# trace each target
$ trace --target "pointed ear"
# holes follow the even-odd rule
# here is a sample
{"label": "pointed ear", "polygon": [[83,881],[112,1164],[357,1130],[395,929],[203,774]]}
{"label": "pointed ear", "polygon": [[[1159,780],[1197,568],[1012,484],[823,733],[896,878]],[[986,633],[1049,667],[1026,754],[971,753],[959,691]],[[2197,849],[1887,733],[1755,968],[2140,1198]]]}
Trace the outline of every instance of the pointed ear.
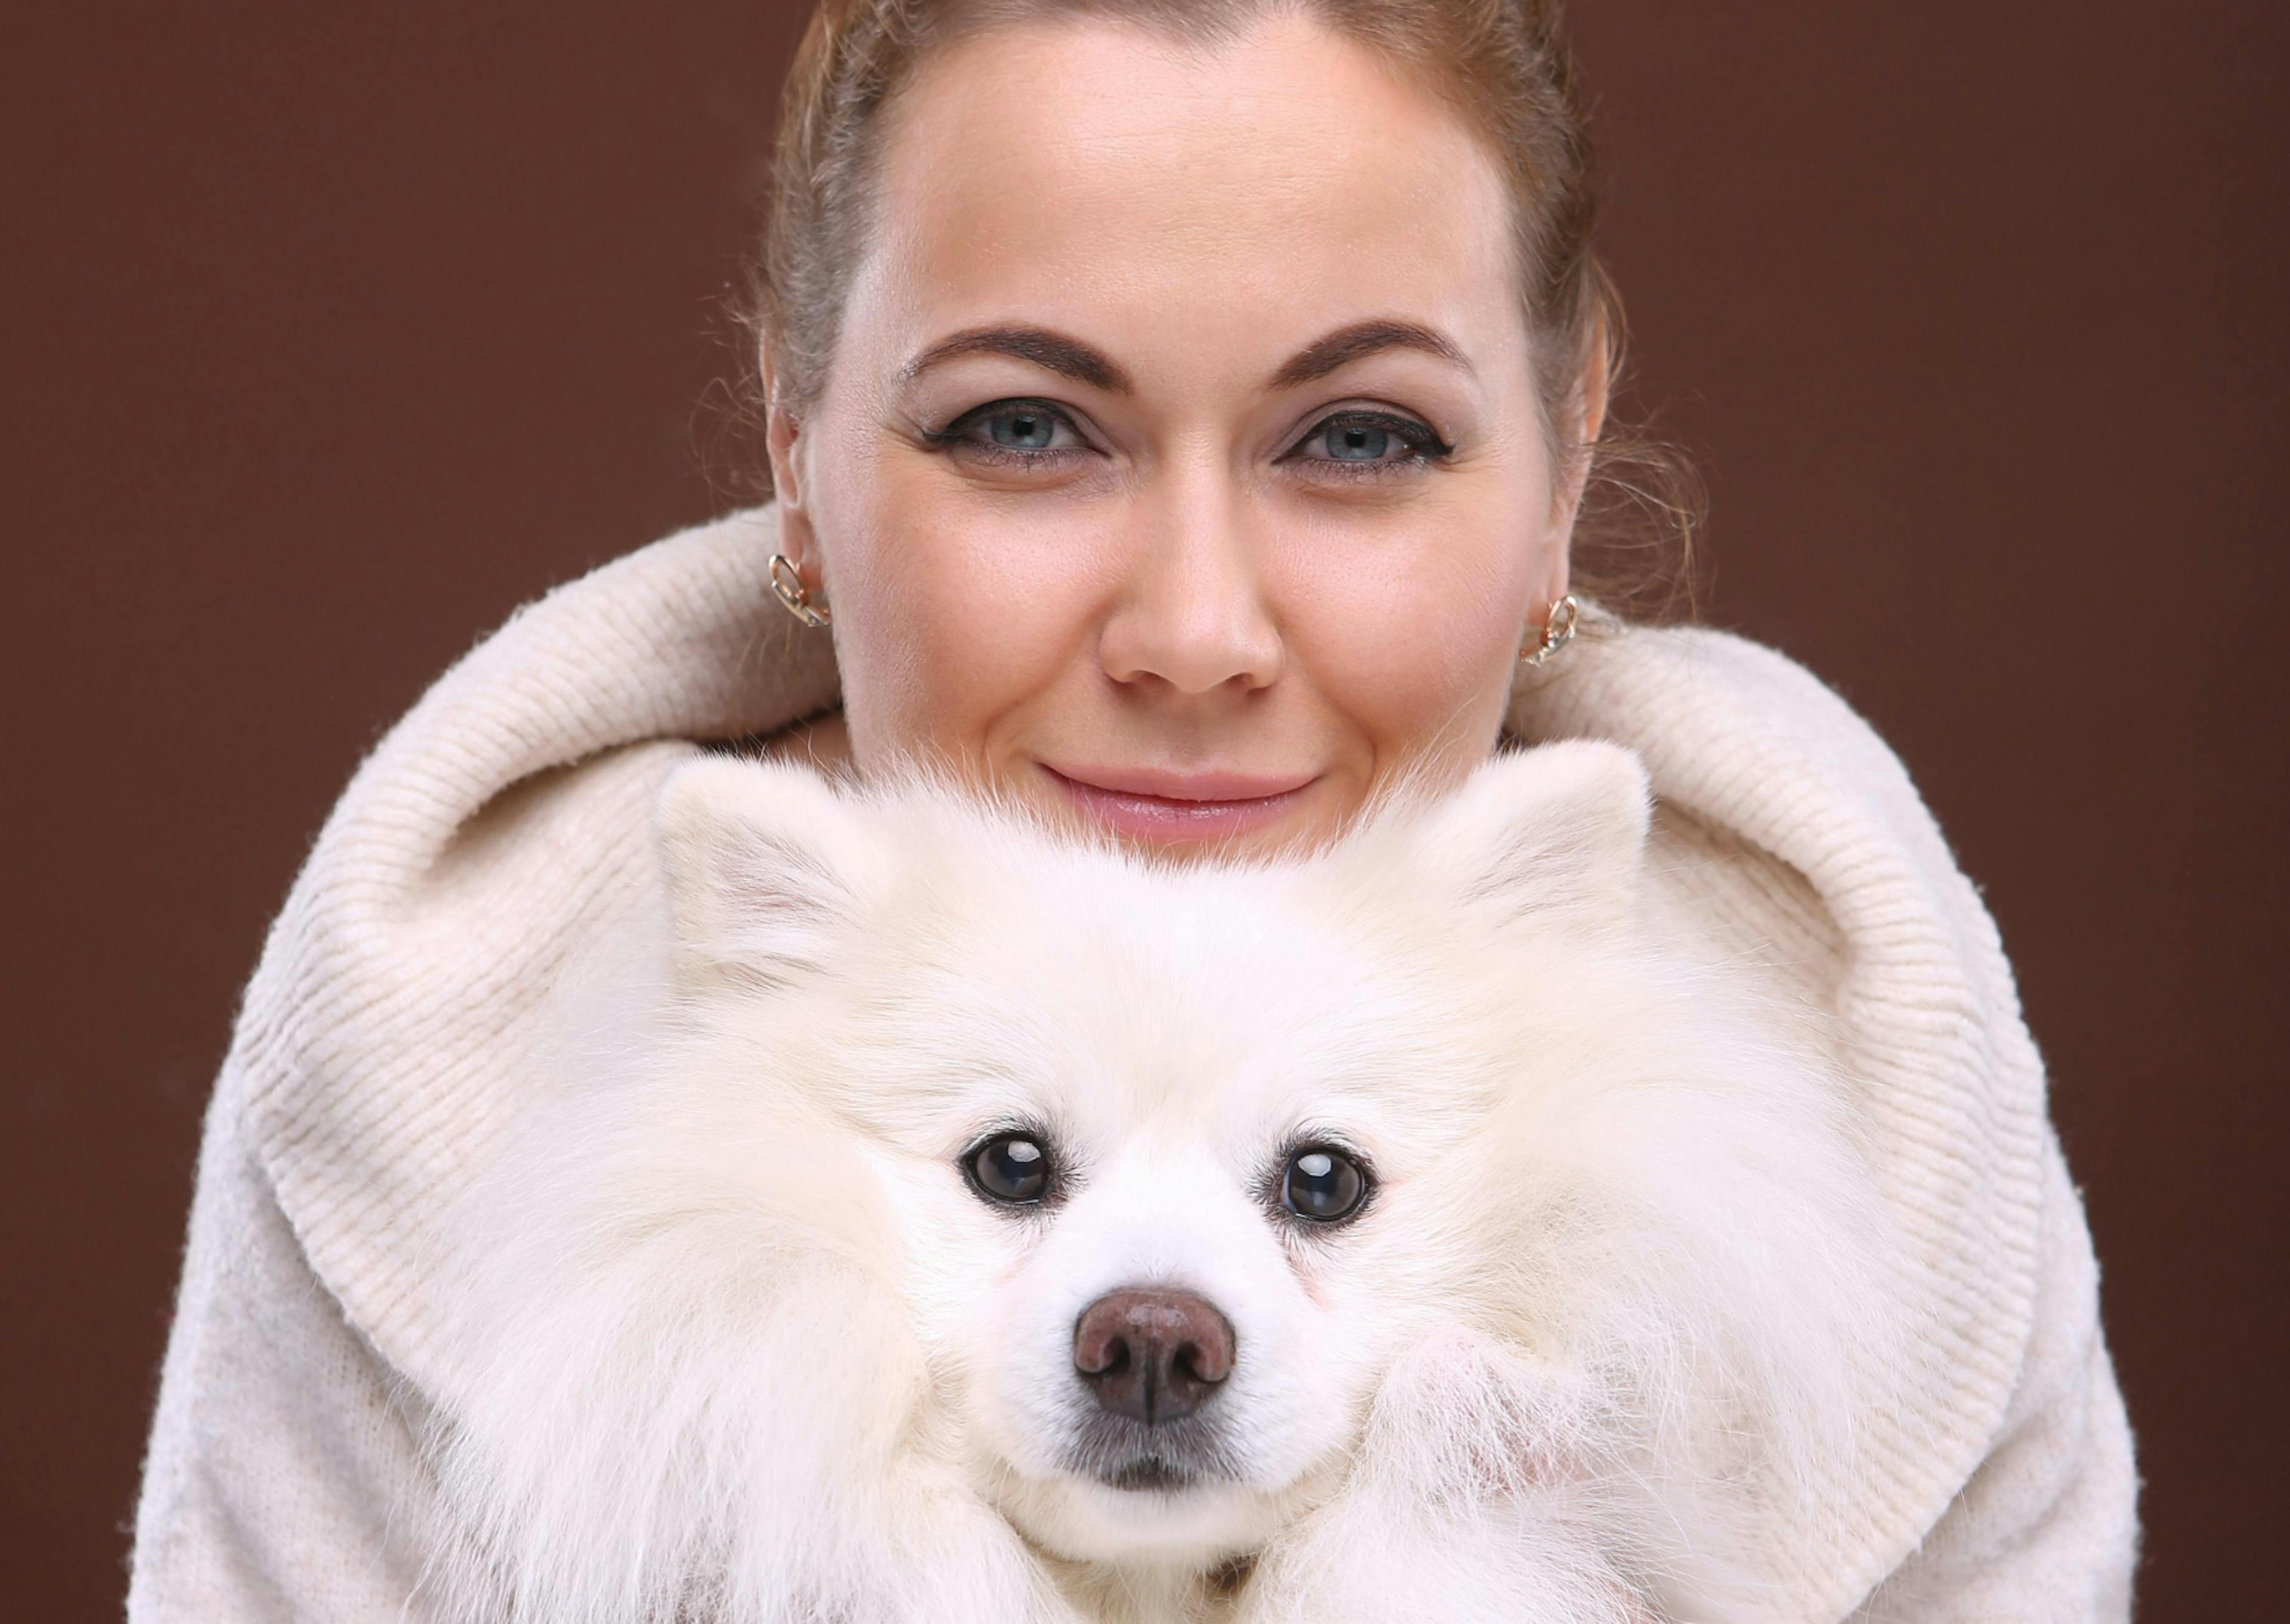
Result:
{"label": "pointed ear", "polygon": [[677,945],[678,980],[689,990],[732,982],[781,987],[820,972],[883,884],[888,860],[861,807],[845,799],[809,767],[715,757],[697,761],[676,772],[662,789],[656,820],[669,878]]}
{"label": "pointed ear", "polygon": [[1560,916],[1605,924],[1626,918],[1634,902],[1649,828],[1652,799],[1648,778],[1637,754],[1620,746],[1597,741],[1568,741],[1501,755],[1480,768],[1453,797],[1434,808],[1418,829],[1418,850],[1437,870],[1458,884],[1470,903],[1494,908],[1505,918]]}

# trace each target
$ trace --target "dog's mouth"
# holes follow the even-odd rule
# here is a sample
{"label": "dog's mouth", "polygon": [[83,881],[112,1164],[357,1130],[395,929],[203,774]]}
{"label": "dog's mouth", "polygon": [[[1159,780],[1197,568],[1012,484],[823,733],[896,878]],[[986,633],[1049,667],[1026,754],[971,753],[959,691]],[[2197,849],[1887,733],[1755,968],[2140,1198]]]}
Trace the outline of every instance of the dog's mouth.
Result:
{"label": "dog's mouth", "polygon": [[1096,1417],[1069,1450],[1064,1464],[1069,1471],[1120,1492],[1177,1495],[1211,1482],[1229,1482],[1241,1476],[1218,1428],[1198,1418],[1148,1426],[1109,1416]]}
{"label": "dog's mouth", "polygon": [[1112,1488],[1126,1492],[1174,1493],[1186,1490],[1199,1481],[1201,1475],[1176,1463],[1152,1457],[1140,1457],[1099,1474],[1097,1480]]}
{"label": "dog's mouth", "polygon": [[1279,1491],[1253,1482],[1259,1468],[1245,1430],[1209,1414],[1145,1424],[1104,1416],[1069,1419],[1052,1457],[1033,1468],[998,1473],[995,1492],[1002,1510],[1026,1537],[1063,1559],[1088,1562],[1132,1562],[1202,1566],[1256,1548],[1275,1532],[1283,1501]]}

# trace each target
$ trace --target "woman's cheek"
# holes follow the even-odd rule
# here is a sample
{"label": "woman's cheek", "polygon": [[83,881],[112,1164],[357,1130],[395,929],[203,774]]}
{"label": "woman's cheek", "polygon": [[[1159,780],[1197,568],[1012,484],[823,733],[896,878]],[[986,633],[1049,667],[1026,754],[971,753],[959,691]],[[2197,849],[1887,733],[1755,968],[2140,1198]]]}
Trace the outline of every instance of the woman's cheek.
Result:
{"label": "woman's cheek", "polygon": [[1296,669],[1370,740],[1386,770],[1432,746],[1477,756],[1491,744],[1509,692],[1521,637],[1544,564],[1544,537],[1520,515],[1513,525],[1499,512],[1425,515],[1421,522],[1367,537],[1318,536],[1316,545],[1290,549],[1284,562],[1284,630]]}
{"label": "woman's cheek", "polygon": [[1047,509],[944,500],[886,505],[863,534],[842,537],[848,633],[837,649],[861,762],[923,748],[983,759],[996,723],[1059,688],[1081,654],[1106,591],[1101,554],[1086,526]]}

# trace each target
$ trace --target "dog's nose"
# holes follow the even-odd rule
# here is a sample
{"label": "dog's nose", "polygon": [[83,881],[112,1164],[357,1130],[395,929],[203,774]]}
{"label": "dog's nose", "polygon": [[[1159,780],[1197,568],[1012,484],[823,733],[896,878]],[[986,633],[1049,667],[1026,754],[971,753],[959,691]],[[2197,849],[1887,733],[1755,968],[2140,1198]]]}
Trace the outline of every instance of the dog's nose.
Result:
{"label": "dog's nose", "polygon": [[1077,1372],[1105,1411],[1149,1425],[1188,1416],[1198,1409],[1229,1375],[1235,1360],[1235,1338],[1228,1320],[1210,1303],[1194,1293],[1168,1289],[1124,1288],[1103,1296],[1085,1309],[1076,1326],[1073,1357]]}

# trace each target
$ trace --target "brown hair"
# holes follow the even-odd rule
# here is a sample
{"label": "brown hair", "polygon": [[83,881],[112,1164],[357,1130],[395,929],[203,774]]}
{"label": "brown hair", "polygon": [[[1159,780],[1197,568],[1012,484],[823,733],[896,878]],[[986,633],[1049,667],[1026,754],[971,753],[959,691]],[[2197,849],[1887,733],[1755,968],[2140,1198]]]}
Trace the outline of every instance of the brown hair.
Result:
{"label": "brown hair", "polygon": [[1661,612],[1691,597],[1688,562],[1700,500],[1690,468],[1669,448],[1607,429],[1593,445],[1580,441],[1583,364],[1602,358],[1610,385],[1619,382],[1624,329],[1619,300],[1590,244],[1596,207],[1588,139],[1557,0],[820,0],[785,84],[765,243],[751,283],[750,324],[771,362],[779,401],[799,414],[817,399],[839,333],[845,289],[869,221],[881,114],[931,50],[997,27],[1045,19],[1101,18],[1132,22],[1201,44],[1228,42],[1269,15],[1300,13],[1373,48],[1437,89],[1467,118],[1498,162],[1514,201],[1514,230],[1527,321],[1537,340],[1539,395],[1555,455],[1590,459],[1575,540],[1574,578],[1608,605]]}

